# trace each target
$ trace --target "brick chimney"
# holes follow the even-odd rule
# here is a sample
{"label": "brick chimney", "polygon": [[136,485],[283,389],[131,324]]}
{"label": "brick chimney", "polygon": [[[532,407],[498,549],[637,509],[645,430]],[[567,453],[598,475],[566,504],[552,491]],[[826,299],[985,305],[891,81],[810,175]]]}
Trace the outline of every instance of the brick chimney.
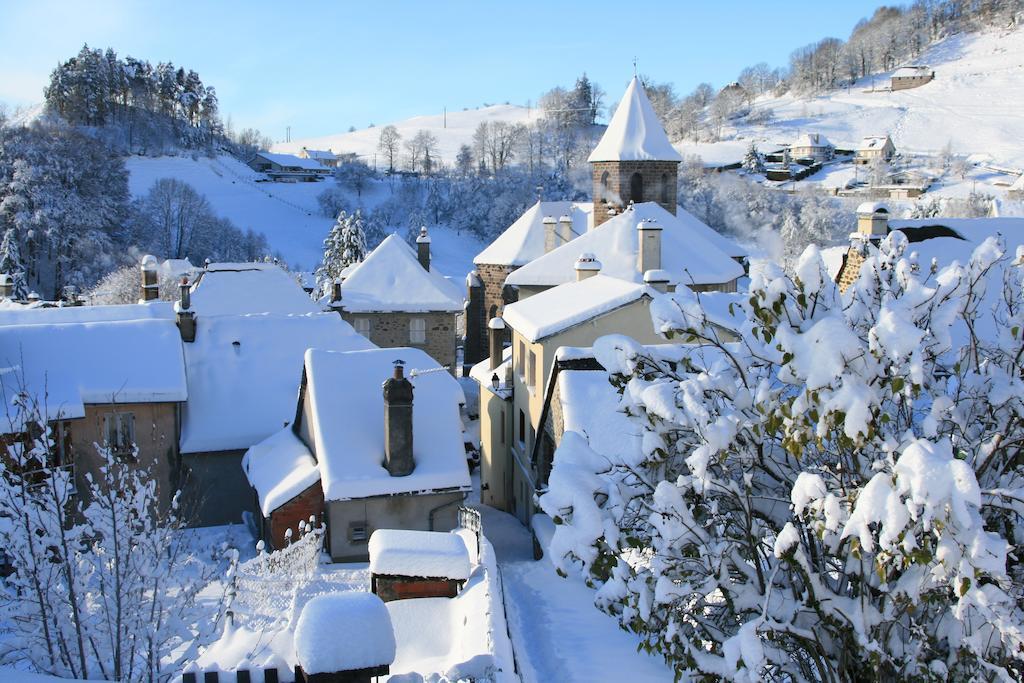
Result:
{"label": "brick chimney", "polygon": [[141,300],[145,302],[159,299],[158,268],[158,263],[156,258],[151,255],[147,255],[142,258],[141,265]]}
{"label": "brick chimney", "polygon": [[488,323],[489,351],[489,369],[494,370],[500,365],[503,359],[503,347],[506,325],[501,317],[493,317]]}
{"label": "brick chimney", "polygon": [[662,227],[652,220],[644,220],[637,225],[638,241],[638,271],[642,274],[650,270],[658,270],[662,269],[661,248],[661,241]]}
{"label": "brick chimney", "polygon": [[561,215],[558,220],[558,242],[559,246],[567,243],[573,239],[572,228],[572,220],[570,216],[566,215]]}
{"label": "brick chimney", "polygon": [[424,269],[429,272],[431,258],[430,249],[431,239],[428,234],[426,226],[422,226],[416,239],[417,249],[417,255],[419,262]]}
{"label": "brick chimney", "polygon": [[410,382],[404,377],[404,362],[399,360],[394,362],[394,375],[383,383],[384,408],[385,412],[384,425],[385,466],[391,476],[395,477],[406,476],[412,473],[415,467],[413,456],[413,388]]}
{"label": "brick chimney", "polygon": [[187,277],[182,277],[179,286],[179,300],[176,306],[176,321],[183,341],[190,343],[195,341],[196,331],[196,324],[195,313],[191,310],[190,293],[190,285]]}
{"label": "brick chimney", "polygon": [[883,204],[875,202],[866,202],[859,205],[856,210],[857,218],[857,234],[862,237],[874,240],[884,238],[889,232],[888,224],[889,214],[888,208]]}
{"label": "brick chimney", "polygon": [[544,232],[544,253],[548,253],[557,247],[556,220],[551,216],[545,216],[542,220]]}
{"label": "brick chimney", "polygon": [[592,253],[584,253],[579,256],[574,265],[576,273],[576,278],[577,282],[587,279],[599,273],[602,267],[602,265]]}

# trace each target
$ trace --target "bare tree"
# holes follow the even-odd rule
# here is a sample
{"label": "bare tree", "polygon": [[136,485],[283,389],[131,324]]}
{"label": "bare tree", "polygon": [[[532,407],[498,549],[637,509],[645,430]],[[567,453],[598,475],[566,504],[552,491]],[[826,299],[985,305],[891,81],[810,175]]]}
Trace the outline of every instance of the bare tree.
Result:
{"label": "bare tree", "polygon": [[401,140],[401,136],[395,126],[388,125],[381,129],[378,144],[378,150],[388,159],[389,169],[389,173],[393,173],[395,169],[395,160],[398,153]]}

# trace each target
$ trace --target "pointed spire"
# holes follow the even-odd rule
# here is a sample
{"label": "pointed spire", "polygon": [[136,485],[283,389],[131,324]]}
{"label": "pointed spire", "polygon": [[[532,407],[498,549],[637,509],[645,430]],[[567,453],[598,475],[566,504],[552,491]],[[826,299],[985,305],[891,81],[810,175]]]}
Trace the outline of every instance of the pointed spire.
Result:
{"label": "pointed spire", "polygon": [[667,161],[682,162],[682,157],[672,146],[665,131],[654,110],[638,77],[634,76],[616,110],[601,140],[588,159],[589,162],[613,161]]}

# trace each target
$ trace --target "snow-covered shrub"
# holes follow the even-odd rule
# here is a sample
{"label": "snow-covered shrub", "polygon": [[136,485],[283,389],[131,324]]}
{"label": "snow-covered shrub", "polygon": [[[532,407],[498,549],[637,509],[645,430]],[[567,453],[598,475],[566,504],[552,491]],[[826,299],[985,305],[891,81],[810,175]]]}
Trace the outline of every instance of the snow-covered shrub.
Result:
{"label": "snow-covered shrub", "polygon": [[348,267],[362,261],[367,256],[367,247],[361,210],[357,210],[351,216],[343,210],[339,212],[336,223],[324,241],[324,254],[321,266],[315,272],[320,293],[329,293],[331,283]]}
{"label": "snow-covered shrub", "polygon": [[[133,681],[165,681],[214,625],[196,609],[196,597],[212,576],[210,568],[196,557],[183,532],[175,497],[166,513],[160,512],[157,484],[149,469],[97,445],[99,476],[86,475],[77,489],[71,464],[60,460],[63,451],[49,428],[37,418],[28,422],[22,438],[10,440],[0,458],[0,546],[5,569],[0,591],[0,664],[28,665],[39,671],[64,677]],[[30,406],[27,414],[40,414]]]}
{"label": "snow-covered shrub", "polygon": [[600,458],[581,439],[564,438],[541,504],[558,524],[552,546],[559,571],[580,570],[599,586],[598,603],[674,665],[680,675],[735,680],[1019,680],[1024,670],[1024,622],[1021,560],[1012,550],[1024,540],[1024,463],[1019,452],[1024,439],[1024,249],[1009,257],[994,238],[982,243],[964,264],[918,268],[903,235],[896,231],[868,254],[858,281],[842,296],[829,278],[816,247],[805,250],[792,277],[773,267],[754,274],[741,310],[738,340],[726,341],[707,321],[700,299],[686,289],[652,303],[653,322],[669,339],[691,345],[679,362],[622,337],[603,338],[595,349],[622,394],[622,407],[643,436],[640,452]]}

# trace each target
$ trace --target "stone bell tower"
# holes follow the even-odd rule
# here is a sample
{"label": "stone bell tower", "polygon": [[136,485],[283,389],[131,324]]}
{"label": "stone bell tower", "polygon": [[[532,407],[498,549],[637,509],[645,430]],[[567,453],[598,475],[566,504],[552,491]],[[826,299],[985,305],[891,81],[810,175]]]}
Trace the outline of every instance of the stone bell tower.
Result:
{"label": "stone bell tower", "polygon": [[592,167],[594,213],[593,226],[597,227],[613,215],[625,209],[630,203],[655,202],[674,215],[677,208],[677,189],[678,167],[683,158],[672,146],[638,78],[633,77],[601,140],[588,159]]}

